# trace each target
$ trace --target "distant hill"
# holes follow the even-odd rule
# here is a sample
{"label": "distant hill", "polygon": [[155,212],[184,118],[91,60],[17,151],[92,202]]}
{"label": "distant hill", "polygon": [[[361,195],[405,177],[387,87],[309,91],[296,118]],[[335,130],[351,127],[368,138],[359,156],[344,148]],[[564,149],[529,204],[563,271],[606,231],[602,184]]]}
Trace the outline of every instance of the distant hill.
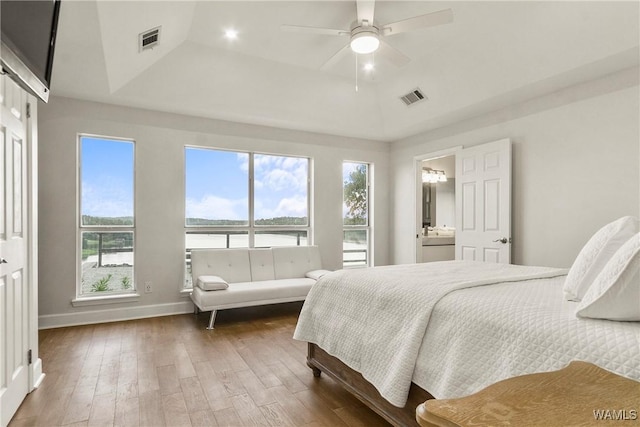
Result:
{"label": "distant hill", "polygon": [[123,217],[99,217],[95,216],[83,215],[82,218],[82,224],[90,226],[100,225],[125,226],[133,226],[133,217],[129,216]]}
{"label": "distant hill", "polygon": [[[293,225],[298,226],[303,226],[308,225],[307,217],[290,217],[279,217],[267,219],[260,219],[255,221],[255,225],[266,226],[289,226]],[[214,220],[199,218],[187,218],[186,222],[187,225],[210,226],[247,226],[247,221],[231,220]]]}
{"label": "distant hill", "polygon": [[[129,226],[133,225],[133,217],[129,216],[123,217],[102,217],[82,215],[82,224],[89,226],[101,225],[122,226]],[[265,226],[303,226],[308,225],[307,217],[294,217],[286,216],[267,219],[260,219],[255,221],[256,225]],[[247,226],[246,221],[236,220],[215,220],[200,218],[187,218],[185,224],[195,226]]]}

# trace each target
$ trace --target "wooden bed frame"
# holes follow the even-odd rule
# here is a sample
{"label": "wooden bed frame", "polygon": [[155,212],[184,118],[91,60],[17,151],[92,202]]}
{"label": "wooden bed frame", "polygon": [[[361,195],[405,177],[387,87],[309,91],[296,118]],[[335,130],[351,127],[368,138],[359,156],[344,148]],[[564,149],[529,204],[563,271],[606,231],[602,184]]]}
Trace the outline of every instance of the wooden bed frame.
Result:
{"label": "wooden bed frame", "polygon": [[395,426],[418,426],[416,419],[416,407],[428,399],[434,399],[429,393],[412,382],[407,402],[404,408],[396,407],[383,398],[371,383],[366,380],[361,374],[352,369],[336,358],[330,355],[315,344],[308,343],[307,365],[311,368],[315,377],[319,377],[322,372],[337,382],[375,412]]}

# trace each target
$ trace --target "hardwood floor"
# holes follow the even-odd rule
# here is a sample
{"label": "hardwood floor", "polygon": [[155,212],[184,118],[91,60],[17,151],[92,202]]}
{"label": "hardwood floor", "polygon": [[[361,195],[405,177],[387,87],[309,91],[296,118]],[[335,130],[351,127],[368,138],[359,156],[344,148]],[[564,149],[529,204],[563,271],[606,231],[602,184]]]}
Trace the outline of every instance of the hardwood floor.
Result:
{"label": "hardwood floor", "polygon": [[46,376],[41,386],[27,397],[12,420],[9,426],[200,426],[384,426],[388,424],[329,378],[315,378],[305,363],[307,344],[291,339],[301,303],[223,311],[218,313],[215,331],[206,331],[208,313],[164,317],[39,331],[40,352]]}

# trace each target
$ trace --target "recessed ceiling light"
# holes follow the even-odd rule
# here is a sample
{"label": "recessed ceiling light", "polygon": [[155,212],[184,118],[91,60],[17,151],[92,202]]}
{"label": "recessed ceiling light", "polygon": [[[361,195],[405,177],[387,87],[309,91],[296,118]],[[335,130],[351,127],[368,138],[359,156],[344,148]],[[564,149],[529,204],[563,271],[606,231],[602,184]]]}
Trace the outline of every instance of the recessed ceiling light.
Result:
{"label": "recessed ceiling light", "polygon": [[225,38],[229,40],[233,40],[237,39],[238,35],[238,31],[234,29],[228,29],[226,30],[225,31]]}
{"label": "recessed ceiling light", "polygon": [[374,64],[372,63],[366,63],[364,66],[364,70],[367,71],[372,71],[374,68]]}

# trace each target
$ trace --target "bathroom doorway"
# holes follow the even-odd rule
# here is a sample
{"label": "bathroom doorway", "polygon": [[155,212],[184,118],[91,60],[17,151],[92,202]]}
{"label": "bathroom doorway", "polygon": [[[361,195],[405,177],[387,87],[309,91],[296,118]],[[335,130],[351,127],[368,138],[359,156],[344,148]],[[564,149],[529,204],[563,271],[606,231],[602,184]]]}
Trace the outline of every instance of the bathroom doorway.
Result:
{"label": "bathroom doorway", "polygon": [[[414,157],[415,163],[416,230],[415,259],[417,263],[426,262],[436,260],[455,259],[456,200],[455,196],[456,156],[462,149],[462,145],[451,148]],[[450,255],[454,248],[454,257]],[[439,248],[435,246],[450,246]],[[434,240],[438,237],[442,240]]]}
{"label": "bathroom doorway", "polygon": [[[435,261],[450,259],[450,248],[441,248],[434,251],[428,246],[446,246],[451,242],[454,247],[454,259],[491,262],[510,263],[511,247],[511,141],[507,138],[465,148],[459,146],[450,149],[415,157],[415,185],[416,214],[415,218],[416,234],[415,255],[416,262]],[[443,164],[448,156],[454,159],[455,169],[451,170],[451,178]],[[445,191],[446,184],[441,187],[442,191],[438,191],[438,185],[449,181],[454,178],[453,192]],[[454,213],[451,224],[450,205],[443,201],[449,197],[453,198]],[[429,191],[424,190],[423,181],[435,181],[435,198],[432,183],[429,187]],[[442,174],[446,175],[446,181],[437,177]]]}
{"label": "bathroom doorway", "polygon": [[421,162],[421,170],[422,192],[421,198],[422,212],[422,220],[420,237],[421,243],[421,256],[417,262],[429,262],[451,260],[455,259],[455,237],[456,223],[455,186],[456,168],[455,155],[447,155],[442,157],[426,159]]}

